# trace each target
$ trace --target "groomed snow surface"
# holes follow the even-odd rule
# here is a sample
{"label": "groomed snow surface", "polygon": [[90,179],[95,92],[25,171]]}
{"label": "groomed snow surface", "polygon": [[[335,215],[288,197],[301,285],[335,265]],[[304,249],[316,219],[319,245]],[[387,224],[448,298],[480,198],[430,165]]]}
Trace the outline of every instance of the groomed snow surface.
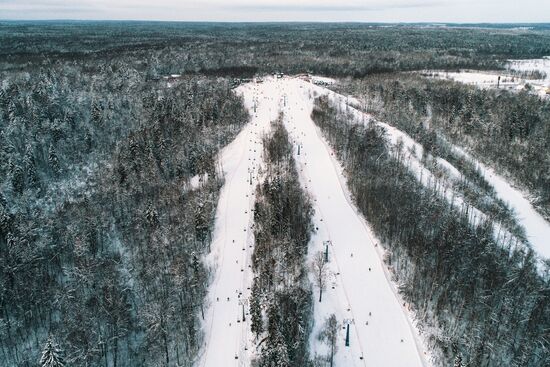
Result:
{"label": "groomed snow surface", "polygon": [[[250,111],[252,119],[232,143],[221,151],[219,161],[221,168],[225,175],[225,183],[221,191],[217,209],[211,251],[206,261],[213,273],[206,307],[205,320],[203,326],[205,345],[195,366],[247,366],[254,349],[248,314],[248,299],[253,276],[250,266],[254,242],[252,229],[254,194],[258,179],[258,173],[262,159],[262,150],[261,137],[270,128],[270,122],[278,116],[278,109],[272,108],[270,100],[276,91],[263,90],[259,94],[253,84],[240,87],[237,93],[243,93],[246,105]],[[243,303],[245,312],[245,320],[243,323]],[[255,105],[259,106],[254,113]]]}
{"label": "groomed snow surface", "polygon": [[[400,298],[382,259],[383,250],[362,217],[350,201],[341,167],[310,117],[313,105],[313,91],[320,88],[296,78],[268,79],[260,84],[249,84],[239,87],[237,92],[242,94],[253,118],[233,143],[220,152],[220,162],[227,181],[222,189],[217,211],[211,254],[206,259],[213,272],[204,324],[205,344],[196,366],[248,366],[256,350],[250,329],[249,317],[242,323],[242,304],[249,296],[249,289],[253,275],[249,266],[253,243],[252,222],[253,193],[258,179],[257,171],[261,163],[261,134],[267,130],[280,111],[284,111],[284,122],[296,146],[300,145],[300,155],[295,149],[295,156],[302,185],[312,195],[315,211],[314,223],[318,228],[310,243],[309,258],[325,249],[324,242],[331,241],[329,252],[330,278],[322,302],[318,302],[318,290],[314,285],[314,327],[310,341],[311,354],[327,355],[328,348],[317,336],[326,318],[334,312],[341,326],[334,366],[363,366],[412,367],[426,365],[426,356],[407,306]],[[346,324],[350,324],[350,346],[345,346]]]}
{"label": "groomed snow surface", "polygon": [[[550,259],[550,224],[533,206],[530,202],[527,194],[518,189],[502,176],[498,174],[490,167],[482,163],[463,149],[457,146],[452,146],[453,150],[477,166],[485,179],[495,190],[498,197],[509,205],[516,215],[517,222],[525,229],[526,237],[535,253],[541,260]],[[355,107],[361,103],[354,101],[350,102],[350,98],[318,86],[313,86],[314,90],[319,94],[326,94],[338,106],[342,109],[347,109],[354,115],[357,122],[362,123],[374,122],[385,129],[389,141],[394,147],[399,143],[403,143],[403,150],[408,163],[408,167],[421,183],[428,187],[432,186],[436,179],[434,174],[422,163],[423,147],[406,133],[384,122],[377,121],[370,115],[362,112]],[[463,199],[452,189],[451,185],[443,184],[440,188],[443,195],[458,208],[465,204]],[[486,218],[486,214],[475,208],[471,208],[470,214],[472,223],[478,223]],[[449,174],[461,176],[460,172],[451,164],[440,157],[437,161],[448,170]],[[503,228],[496,226],[495,235],[502,230],[508,232]]]}
{"label": "groomed snow surface", "polygon": [[[313,89],[311,85],[295,79],[283,80],[283,90],[286,103],[284,107],[284,122],[296,146],[300,145],[300,156],[295,149],[295,155],[302,184],[312,195],[315,211],[314,224],[319,228],[311,241],[309,255],[311,259],[319,251],[325,251],[324,241],[329,241],[329,265],[331,276],[322,302],[318,302],[318,289],[314,286],[315,298],[314,312],[315,324],[310,343],[311,353],[323,355],[328,352],[328,348],[316,339],[324,320],[331,314],[336,314],[338,321],[342,324],[335,361],[335,366],[424,366],[424,354],[406,306],[399,297],[382,260],[382,249],[365,221],[351,202],[342,172],[342,168],[335,158],[334,153],[320,134],[310,116],[313,106]],[[346,331],[343,326],[350,323],[350,347],[345,346]]]}
{"label": "groomed snow surface", "polygon": [[[326,318],[331,314],[335,314],[341,326],[334,366],[424,366],[429,364],[430,358],[422,343],[407,304],[402,301],[382,260],[383,250],[364,219],[352,203],[339,162],[310,117],[315,96],[326,94],[338,105],[349,108],[360,122],[374,121],[371,116],[354,108],[359,102],[298,78],[284,78],[280,79],[268,78],[261,84],[249,83],[238,88],[237,93],[242,94],[253,118],[233,143],[221,151],[220,162],[226,181],[222,190],[217,210],[212,251],[206,260],[213,272],[204,327],[205,345],[196,366],[248,366],[256,351],[255,342],[250,331],[247,302],[253,274],[249,266],[254,242],[251,228],[254,191],[259,179],[258,171],[262,163],[261,135],[268,131],[270,124],[282,110],[285,124],[296,148],[294,152],[302,185],[312,196],[315,210],[314,224],[318,228],[310,243],[308,262],[329,243],[329,261],[330,277],[322,302],[318,302],[318,289],[314,285],[314,326],[310,339],[311,355],[326,355],[329,347],[317,338]],[[540,216],[523,193],[459,147],[453,147],[457,152],[478,165],[485,178],[495,188],[496,194],[513,208],[535,252],[543,259],[550,259],[550,223]],[[408,153],[409,167],[423,184],[429,185],[433,174],[421,163],[422,147],[405,133],[386,123],[375,121],[387,131],[390,142],[394,146],[400,141]],[[461,174],[449,162],[438,160],[453,175]],[[449,191],[444,195],[458,206],[462,201]],[[350,324],[350,346],[345,347],[346,324]],[[474,208],[472,212],[481,218],[485,215]],[[242,321],[243,302],[245,306],[245,322]],[[312,274],[311,283],[316,284]]]}

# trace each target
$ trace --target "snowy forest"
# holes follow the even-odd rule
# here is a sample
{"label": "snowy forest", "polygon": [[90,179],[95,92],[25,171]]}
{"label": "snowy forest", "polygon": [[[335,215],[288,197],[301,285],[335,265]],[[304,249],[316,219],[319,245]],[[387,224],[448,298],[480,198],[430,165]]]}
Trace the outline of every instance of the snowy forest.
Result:
{"label": "snowy forest", "polygon": [[313,117],[345,164],[349,177],[348,182],[356,203],[391,251],[385,260],[392,270],[406,299],[414,305],[432,344],[436,352],[442,354],[443,365],[452,365],[456,359],[465,365],[505,365],[509,366],[544,365],[548,362],[548,343],[545,336],[549,320],[548,290],[545,280],[538,275],[531,250],[526,253],[521,250],[505,250],[492,240],[490,221],[472,227],[467,211],[458,211],[442,198],[436,188],[422,186],[408,170],[402,152],[390,153],[384,130],[374,125],[359,125],[350,117],[331,106],[328,100],[321,98],[317,102]]}
{"label": "snowy forest", "polygon": [[[540,59],[550,55],[550,27],[541,24],[525,29],[503,24],[435,27],[418,24],[290,23],[63,22],[0,21],[0,367],[250,366],[273,367],[402,366],[492,366],[533,367],[550,365],[550,206],[550,99],[525,89],[483,88],[455,81],[427,77],[425,70],[473,70],[506,74],[508,59]],[[543,72],[509,72],[513,77],[546,80]],[[513,195],[526,199],[516,206]]]}
{"label": "snowy forest", "polygon": [[267,168],[266,176],[262,184],[258,186],[254,208],[255,232],[255,244],[252,260],[255,276],[253,281],[250,307],[252,332],[260,339],[259,345],[263,344],[258,365],[263,366],[307,365],[308,357],[307,343],[310,331],[313,296],[307,277],[306,254],[313,226],[311,221],[312,207],[307,196],[302,190],[298,181],[296,169],[292,154],[293,148],[281,120],[274,121],[272,134],[263,139]]}

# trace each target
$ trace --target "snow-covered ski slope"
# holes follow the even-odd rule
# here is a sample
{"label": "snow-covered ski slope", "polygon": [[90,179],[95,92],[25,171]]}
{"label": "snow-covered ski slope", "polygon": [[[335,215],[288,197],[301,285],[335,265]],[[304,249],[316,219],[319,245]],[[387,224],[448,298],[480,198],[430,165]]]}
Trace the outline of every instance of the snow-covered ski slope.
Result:
{"label": "snow-covered ski slope", "polygon": [[459,147],[454,147],[455,151],[461,154],[466,158],[477,164],[483,176],[494,188],[497,195],[509,205],[515,211],[518,222],[524,227],[526,236],[534,251],[543,259],[550,259],[550,223],[536,210],[528,199],[526,194],[513,186],[502,176],[498,174],[490,167],[478,161]]}
{"label": "snow-covered ski slope", "polygon": [[[266,90],[256,91],[256,86],[251,84],[240,87],[237,91],[245,96],[245,104],[250,112],[252,119],[232,143],[220,152],[219,163],[225,176],[225,182],[222,188],[217,209],[211,251],[206,260],[213,273],[207,301],[207,308],[203,325],[205,345],[195,365],[203,367],[242,366],[249,366],[250,355],[254,350],[250,328],[247,300],[250,294],[250,288],[252,281],[251,257],[254,245],[252,226],[253,218],[254,194],[259,176],[258,172],[262,162],[262,151],[261,137],[270,128],[270,122],[278,116],[279,110],[271,104],[271,99],[276,97],[276,90]],[[245,320],[243,323],[243,304],[244,302]]]}
{"label": "snow-covered ski slope", "polygon": [[[313,107],[312,84],[293,78],[269,79],[260,84],[248,84],[238,88],[237,93],[242,93],[253,119],[235,141],[222,151],[220,158],[226,180],[218,204],[212,249],[208,261],[215,273],[208,297],[209,305],[204,323],[205,345],[196,366],[248,366],[255,351],[248,318],[242,323],[242,307],[238,301],[248,298],[252,275],[249,265],[253,242],[252,223],[253,190],[257,182],[256,174],[261,158],[260,133],[267,130],[271,121],[275,119],[281,110],[284,114],[284,122],[296,145],[301,145],[300,155],[295,151],[301,183],[313,196],[316,214],[314,219],[318,230],[310,244],[310,258],[324,248],[323,241],[331,240],[329,252],[331,275],[321,303],[315,301],[314,310],[315,323],[310,342],[312,354],[326,354],[328,348],[316,338],[327,316],[335,313],[342,328],[338,342],[338,351],[335,356],[335,366],[366,366],[411,367],[424,365],[424,354],[410,315],[399,295],[382,260],[382,249],[366,223],[351,202],[340,167],[331,150],[317,130],[310,116]],[[350,346],[345,346],[345,326],[350,323]],[[252,186],[249,182],[250,170],[254,170]]]}
{"label": "snow-covered ski slope", "polygon": [[[490,167],[481,162],[461,148],[453,145],[453,149],[459,154],[472,162],[479,168],[481,173],[486,180],[495,190],[497,196],[505,202],[514,210],[518,222],[525,230],[526,237],[535,253],[539,256],[541,260],[550,259],[550,223],[533,207],[528,198],[527,194],[518,189],[502,176],[498,174]],[[374,121],[386,130],[389,141],[394,146],[399,142],[403,143],[410,168],[420,182],[427,186],[435,180],[435,176],[425,167],[421,160],[423,149],[421,145],[404,132],[386,123],[376,120],[370,115],[359,110],[360,101],[347,97],[318,86],[312,86],[317,93],[326,94],[338,105],[342,108],[348,108],[355,116],[358,122],[363,123]],[[445,197],[459,207],[463,205],[463,201],[459,196],[454,194],[452,187],[448,186],[445,190]],[[472,222],[478,222],[486,218],[485,214],[476,208],[472,208]],[[459,172],[452,164],[440,158],[438,161],[452,172]],[[495,232],[501,232],[497,228]]]}
{"label": "snow-covered ski slope", "polygon": [[[295,149],[295,155],[302,184],[311,194],[314,200],[315,216],[314,221],[318,229],[310,245],[310,257],[325,249],[324,242],[329,240],[329,265],[331,276],[322,302],[314,305],[315,324],[310,343],[312,354],[326,354],[327,348],[316,339],[323,322],[331,313],[335,313],[339,322],[343,323],[335,360],[335,366],[424,366],[424,354],[407,308],[399,296],[382,260],[382,249],[367,224],[352,202],[342,173],[342,169],[333,152],[319,132],[311,118],[315,88],[310,84],[297,79],[286,79],[277,83],[283,84],[284,120],[296,146],[300,145],[300,155]],[[350,323],[350,346],[345,347],[345,328]]]}

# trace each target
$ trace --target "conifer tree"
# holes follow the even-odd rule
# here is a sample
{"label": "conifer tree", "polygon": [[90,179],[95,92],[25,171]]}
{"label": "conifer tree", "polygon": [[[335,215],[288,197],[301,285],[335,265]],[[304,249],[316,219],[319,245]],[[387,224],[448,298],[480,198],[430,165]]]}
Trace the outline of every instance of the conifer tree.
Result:
{"label": "conifer tree", "polygon": [[64,367],[65,365],[62,356],[61,357],[62,352],[58,345],[55,342],[51,336],[50,336],[47,341],[45,346],[42,352],[42,355],[40,361],[40,367]]}
{"label": "conifer tree", "polygon": [[59,173],[60,170],[58,157],[54,147],[52,146],[54,145],[50,145],[48,152],[48,161],[52,170],[55,174]]}

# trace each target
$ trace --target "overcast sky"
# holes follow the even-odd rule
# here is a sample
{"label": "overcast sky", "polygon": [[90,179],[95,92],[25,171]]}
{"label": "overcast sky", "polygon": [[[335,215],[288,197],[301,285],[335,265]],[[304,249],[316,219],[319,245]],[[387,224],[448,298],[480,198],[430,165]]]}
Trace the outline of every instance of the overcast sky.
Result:
{"label": "overcast sky", "polygon": [[350,21],[373,22],[550,22],[550,0],[59,0],[0,0],[0,19],[118,19],[149,20],[214,21]]}

